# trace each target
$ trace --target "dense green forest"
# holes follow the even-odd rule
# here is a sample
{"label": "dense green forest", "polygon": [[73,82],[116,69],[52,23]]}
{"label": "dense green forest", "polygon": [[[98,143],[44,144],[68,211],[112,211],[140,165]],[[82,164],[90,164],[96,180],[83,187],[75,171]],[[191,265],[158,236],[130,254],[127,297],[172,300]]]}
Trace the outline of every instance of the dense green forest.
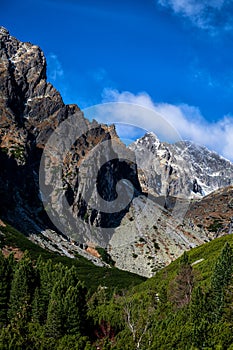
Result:
{"label": "dense green forest", "polygon": [[42,255],[35,259],[29,252],[25,252],[21,260],[16,261],[12,255],[5,257],[0,253],[0,349],[74,349],[131,350],[138,349],[142,350],[173,349],[187,350],[208,349],[233,349],[233,266],[232,235],[227,235],[190,251],[148,280],[134,287],[110,288],[100,282],[98,288],[88,288],[80,278],[80,268],[46,259]]}

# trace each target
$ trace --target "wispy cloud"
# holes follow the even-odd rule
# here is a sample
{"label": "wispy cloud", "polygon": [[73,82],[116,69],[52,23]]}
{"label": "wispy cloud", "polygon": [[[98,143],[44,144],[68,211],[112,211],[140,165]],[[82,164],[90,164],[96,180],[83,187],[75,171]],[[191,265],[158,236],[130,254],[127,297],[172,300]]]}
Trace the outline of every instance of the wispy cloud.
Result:
{"label": "wispy cloud", "polygon": [[53,53],[49,53],[47,57],[47,77],[49,82],[53,84],[53,85],[60,93],[65,103],[71,103],[74,101],[69,97],[72,96],[73,91],[71,91],[69,83],[66,78],[65,72],[59,59],[57,55]]}
{"label": "wispy cloud", "polygon": [[47,61],[48,81],[49,80],[53,82],[57,82],[56,81],[64,76],[64,72],[61,64],[58,58],[54,53],[50,53],[48,56]]}
{"label": "wispy cloud", "polygon": [[165,7],[170,8],[175,14],[183,16],[184,18],[188,18],[194,25],[202,29],[207,29],[214,33],[216,32],[217,28],[221,28],[229,31],[232,27],[232,17],[230,12],[229,14],[229,9],[232,4],[232,0],[211,0],[213,1],[205,0],[157,0],[158,4]]}
{"label": "wispy cloud", "polygon": [[[203,116],[197,107],[184,104],[174,105],[166,103],[155,103],[147,93],[143,92],[136,95],[127,91],[121,92],[114,90],[105,89],[103,93],[103,102],[123,102],[146,107],[149,111],[141,115],[140,126],[147,130],[152,131],[156,134],[158,130],[158,124],[156,118],[153,118],[149,110],[153,110],[163,117],[182,138],[183,139],[192,141],[196,143],[204,145],[210,149],[216,151],[226,158],[233,160],[233,116],[227,115],[218,121],[214,122],[207,121]],[[124,113],[123,119],[121,121],[127,123],[137,124],[139,120],[130,114]],[[116,120],[112,120],[113,123]]]}

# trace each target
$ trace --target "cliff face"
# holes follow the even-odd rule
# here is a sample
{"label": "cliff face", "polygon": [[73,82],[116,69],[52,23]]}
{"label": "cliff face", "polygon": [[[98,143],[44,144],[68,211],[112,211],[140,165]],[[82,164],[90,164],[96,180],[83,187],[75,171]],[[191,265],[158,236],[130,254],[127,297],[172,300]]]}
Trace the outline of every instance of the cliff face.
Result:
{"label": "cliff face", "polygon": [[137,159],[139,180],[143,191],[148,194],[148,201],[143,197],[136,198],[130,208],[129,212],[123,219],[120,227],[116,229],[116,233],[111,240],[111,254],[118,267],[147,276],[152,276],[157,270],[166,265],[186,251],[221,235],[233,232],[233,208],[231,198],[233,178],[233,167],[232,163],[203,147],[187,142],[179,142],[174,144],[162,143],[153,133],[149,133],[128,147],[135,153]]}
{"label": "cliff face", "polygon": [[41,50],[36,46],[27,43],[23,43],[10,36],[6,29],[0,27],[0,77],[1,81],[0,92],[0,159],[1,163],[0,178],[0,189],[3,200],[1,204],[1,211],[6,215],[12,215],[16,221],[22,222],[18,214],[14,215],[15,211],[25,211],[27,206],[31,210],[41,209],[38,197],[38,167],[42,149],[50,132],[54,129],[59,122],[65,118],[71,112],[69,107],[65,106],[60,95],[52,85],[46,82],[46,63],[45,58]]}
{"label": "cliff face", "polygon": [[[75,126],[85,129],[85,133],[80,135],[79,139],[75,141],[65,158],[62,179],[66,197],[75,217],[80,217],[83,222],[79,227],[79,231],[75,238],[82,241],[92,240],[91,225],[98,227],[107,227],[117,226],[127,211],[128,207],[116,213],[104,213],[93,209],[88,202],[83,199],[85,191],[92,192],[88,187],[92,173],[98,174],[99,192],[106,201],[112,201],[116,196],[116,184],[125,174],[134,186],[134,194],[140,193],[140,185],[138,181],[136,166],[132,163],[120,161],[117,153],[119,148],[122,152],[130,153],[117,137],[114,127],[110,127],[86,120],[77,105],[65,105],[59,93],[46,79],[46,61],[43,53],[39,47],[28,43],[24,43],[11,36],[5,28],[0,27],[0,160],[1,164],[0,175],[0,193],[1,197],[0,214],[26,234],[39,241],[38,234],[49,229],[53,229],[55,238],[56,229],[50,221],[42,206],[39,184],[39,169],[41,156],[47,141],[55,129],[63,122],[73,117],[75,121]],[[103,167],[96,169],[101,163],[100,158],[104,155],[97,151],[88,164],[89,170],[88,176],[80,165],[87,159],[92,149],[107,140],[110,153],[115,156],[115,160],[111,160]],[[106,244],[100,241],[103,237],[96,238],[98,244]],[[116,141],[118,147],[112,147],[112,140]]]}
{"label": "cliff face", "polygon": [[219,188],[233,184],[233,164],[229,161],[219,156],[217,153],[209,151],[206,147],[196,145],[187,141],[181,141],[174,144],[169,144],[161,141],[153,133],[149,133],[128,147],[135,152],[138,164],[140,169],[139,174],[140,182],[143,190],[152,193],[156,196],[183,196],[191,198],[199,196],[202,197]]}
{"label": "cliff face", "polygon": [[[0,26],[0,200],[0,217],[19,229],[40,245],[51,250],[73,257],[78,253],[90,258],[97,264],[104,265],[95,253],[93,257],[89,254],[95,245],[106,246],[117,267],[146,276],[150,276],[187,250],[214,238],[219,227],[227,228],[217,234],[227,233],[233,227],[229,220],[233,205],[229,198],[227,219],[220,223],[213,220],[208,225],[208,217],[198,220],[199,206],[206,209],[209,201],[198,202],[185,214],[189,205],[189,198],[197,196],[201,197],[217,188],[232,184],[233,165],[214,153],[186,142],[173,145],[162,143],[151,133],[136,142],[128,149],[121,142],[116,134],[114,126],[108,126],[88,121],[76,105],[65,105],[59,93],[46,79],[46,60],[40,48],[29,43],[23,43],[11,36],[7,30]],[[178,200],[174,196],[182,196],[187,198]],[[216,202],[220,207],[221,198]],[[221,209],[216,215],[222,216]],[[59,164],[60,153],[62,160]]]}

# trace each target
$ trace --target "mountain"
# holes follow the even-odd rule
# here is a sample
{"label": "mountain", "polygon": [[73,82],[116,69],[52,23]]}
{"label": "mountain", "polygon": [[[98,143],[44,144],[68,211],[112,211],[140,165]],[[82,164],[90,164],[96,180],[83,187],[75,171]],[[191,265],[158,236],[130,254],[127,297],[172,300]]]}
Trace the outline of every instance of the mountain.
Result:
{"label": "mountain", "polygon": [[139,180],[145,196],[139,196],[133,200],[128,213],[125,215],[110,242],[111,246],[110,253],[117,267],[149,277],[154,275],[157,271],[179,257],[182,253],[217,237],[232,232],[232,219],[233,215],[231,199],[233,178],[233,164],[220,156],[204,147],[198,146],[190,142],[184,141],[171,144],[160,142],[154,133],[149,133],[128,147],[135,153],[138,169]]}
{"label": "mountain", "polygon": [[127,148],[119,139],[114,127],[87,120],[77,105],[65,105],[58,91],[46,79],[46,59],[40,48],[30,43],[24,43],[11,36],[5,28],[0,27],[0,280],[0,349],[112,349],[165,349],[233,349],[232,323],[233,229],[233,204],[232,163],[203,147],[184,141],[172,144],[162,142],[151,132]]}
{"label": "mountain", "polygon": [[[153,276],[160,269],[168,265],[185,251],[191,250],[196,247],[212,240],[218,237],[233,233],[233,210],[232,201],[233,187],[229,186],[215,191],[207,196],[190,200],[180,199],[173,197],[169,197],[166,202],[170,202],[170,208],[164,209],[165,201],[164,197],[153,197],[145,203],[145,198],[137,197],[133,202],[128,212],[122,220],[120,227],[118,227],[110,242],[112,244],[110,253],[117,267],[126,270],[149,277]],[[141,210],[141,205],[144,205],[145,211]]]}
{"label": "mountain", "polygon": [[[83,243],[88,242],[97,245],[106,246],[113,229],[117,225],[128,210],[127,206],[112,213],[106,213],[92,207],[87,201],[93,195],[93,181],[98,181],[98,189],[103,199],[108,202],[117,198],[116,185],[122,177],[128,179],[133,185],[133,196],[141,191],[134,162],[120,161],[118,154],[127,154],[132,158],[132,154],[118,138],[114,126],[99,125],[96,121],[89,122],[76,105],[65,105],[59,92],[46,79],[46,60],[42,51],[39,47],[32,44],[22,42],[11,36],[5,28],[0,28],[0,159],[1,164],[0,175],[0,192],[1,196],[0,215],[31,239],[50,250],[57,251],[68,256],[73,256],[77,251],[87,257],[92,257],[82,249]],[[44,185],[43,190],[39,182],[41,161],[45,146],[53,133],[63,122],[69,122],[71,127],[46,159],[49,169]],[[53,199],[51,189],[56,183],[57,152],[63,148],[76,129],[80,136],[64,153],[62,176],[63,198],[59,193]],[[58,227],[52,223],[42,203],[42,197],[46,205],[55,204],[62,208],[64,198],[68,203],[69,209],[79,226],[69,228],[69,214],[60,215],[57,220],[63,223]],[[105,145],[106,152],[101,152],[101,145]],[[97,207],[99,198],[94,198]],[[95,153],[91,152],[94,148],[98,149]],[[98,179],[91,180],[96,175]],[[103,232],[102,227],[108,229]],[[122,193],[127,194],[126,190]]]}
{"label": "mountain", "polygon": [[160,141],[155,134],[150,132],[129,146],[130,149],[135,152],[136,157],[139,170],[139,178],[142,189],[146,192],[152,193],[156,196],[180,196],[192,198],[197,196],[202,197],[220,188],[233,185],[233,164],[216,153],[209,150],[205,146],[200,146],[188,141],[181,141],[171,144]]}
{"label": "mountain", "polygon": [[[33,44],[22,42],[11,36],[5,28],[0,27],[0,187],[0,218],[21,232],[34,242],[51,251],[72,258],[81,255],[102,267],[110,267],[110,263],[121,269],[149,277],[178,257],[185,251],[211,240],[217,235],[229,233],[230,210],[225,217],[225,206],[221,207],[221,199],[216,200],[216,207],[214,219],[209,219],[198,208],[211,206],[215,201],[215,195],[213,191],[232,184],[233,165],[228,161],[203,147],[187,142],[172,144],[160,142],[153,133],[149,133],[127,148],[117,136],[114,125],[108,126],[87,120],[77,105],[65,105],[59,92],[46,79],[46,60],[41,49]],[[206,197],[201,201],[202,197],[211,192],[213,197]],[[223,193],[219,198],[226,198]],[[230,197],[228,201],[231,210]]]}

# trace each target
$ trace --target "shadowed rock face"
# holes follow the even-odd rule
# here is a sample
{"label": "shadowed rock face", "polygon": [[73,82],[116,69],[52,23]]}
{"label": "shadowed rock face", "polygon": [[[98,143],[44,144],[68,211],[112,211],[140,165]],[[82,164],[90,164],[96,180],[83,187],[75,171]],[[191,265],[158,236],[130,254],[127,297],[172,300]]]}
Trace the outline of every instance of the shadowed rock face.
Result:
{"label": "shadowed rock face", "polygon": [[[42,207],[38,195],[38,170],[41,153],[41,150],[49,134],[55,126],[69,114],[69,108],[64,105],[60,95],[52,85],[46,82],[46,63],[45,58],[40,48],[29,43],[23,43],[10,36],[7,30],[0,28],[0,78],[1,82],[0,89],[0,159],[1,163],[0,176],[0,186],[2,195],[5,199],[4,204],[1,202],[1,211],[15,222],[19,221],[21,230],[23,225],[21,214],[25,209],[29,217],[32,213],[38,210],[42,213]],[[25,231],[28,227],[25,222]]]}
{"label": "shadowed rock face", "polygon": [[[5,28],[0,27],[0,160],[1,164],[0,175],[0,193],[1,197],[0,212],[4,216],[17,227],[27,234],[41,231],[47,227],[55,229],[48,218],[43,208],[40,195],[38,178],[39,174],[39,168],[42,152],[49,137],[59,124],[71,116],[75,116],[77,126],[84,127],[89,130],[75,141],[64,162],[63,177],[63,183],[66,190],[66,197],[76,216],[89,221],[91,225],[109,227],[119,225],[128,208],[114,214],[105,214],[92,209],[82,198],[82,192],[88,185],[88,181],[79,170],[79,166],[93,148],[100,143],[109,140],[111,149],[111,139],[117,140],[120,148],[129,153],[129,152],[117,137],[114,126],[110,127],[86,120],[77,105],[65,105],[59,93],[46,79],[46,61],[43,53],[39,47],[28,43],[24,43],[11,36]],[[116,151],[116,160],[110,162],[99,170],[98,179],[100,194],[108,201],[113,200],[116,195],[116,183],[125,175],[134,186],[135,190],[135,195],[141,191],[137,175],[136,165],[117,160],[118,156]],[[79,238],[83,235],[83,240],[88,239],[85,235],[86,225],[80,228]],[[90,164],[90,173],[97,166],[98,160]],[[101,156],[97,151],[95,159]]]}

